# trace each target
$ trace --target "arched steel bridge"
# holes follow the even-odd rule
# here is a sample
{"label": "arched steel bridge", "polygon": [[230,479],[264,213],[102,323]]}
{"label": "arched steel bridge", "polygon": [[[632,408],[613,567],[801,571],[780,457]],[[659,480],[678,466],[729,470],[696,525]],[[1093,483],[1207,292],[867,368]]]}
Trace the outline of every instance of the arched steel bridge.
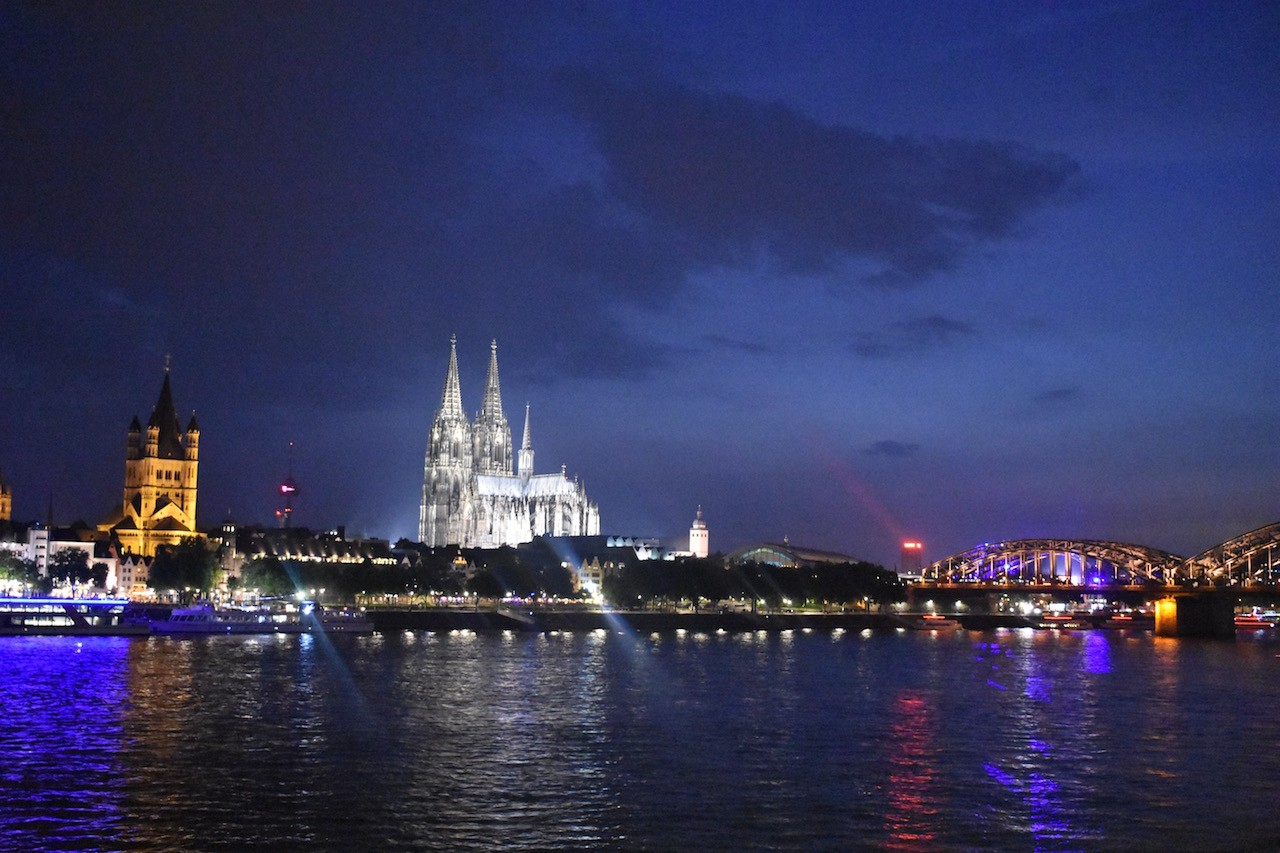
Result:
{"label": "arched steel bridge", "polygon": [[1277,559],[1280,548],[1280,521],[1234,538],[1189,559],[1162,550],[1134,544],[1091,540],[1053,539],[1025,539],[985,543],[933,563],[923,569],[922,580],[926,583],[957,584],[1060,584],[1080,586],[1174,584],[1193,582],[1232,585],[1276,585],[1280,580],[1280,563]]}
{"label": "arched steel bridge", "polygon": [[1280,548],[1280,522],[1276,522],[1233,538],[1186,560],[1180,569],[1184,577],[1206,579],[1216,583],[1248,585],[1274,585],[1280,582],[1280,563],[1277,559]]}

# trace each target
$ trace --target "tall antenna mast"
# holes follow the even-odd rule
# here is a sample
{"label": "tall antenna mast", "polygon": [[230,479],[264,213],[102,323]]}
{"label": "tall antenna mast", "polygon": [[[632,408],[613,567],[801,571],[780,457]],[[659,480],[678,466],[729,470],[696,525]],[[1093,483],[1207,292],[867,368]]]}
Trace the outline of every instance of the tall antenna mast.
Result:
{"label": "tall antenna mast", "polygon": [[284,508],[276,512],[279,523],[282,528],[290,527],[293,505],[293,497],[298,488],[293,476],[293,453],[294,441],[289,441],[289,453],[288,472],[286,477],[279,486],[279,490],[284,500]]}

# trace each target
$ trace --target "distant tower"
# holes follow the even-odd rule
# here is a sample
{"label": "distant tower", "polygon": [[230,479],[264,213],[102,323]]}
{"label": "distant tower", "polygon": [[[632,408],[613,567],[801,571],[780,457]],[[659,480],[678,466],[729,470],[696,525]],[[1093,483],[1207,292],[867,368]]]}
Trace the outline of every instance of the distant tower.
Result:
{"label": "distant tower", "polygon": [[526,402],[526,414],[523,432],[522,443],[519,453],[519,461],[518,473],[521,480],[527,484],[533,473],[534,453],[531,443],[530,414],[530,405]]}
{"label": "distant tower", "polygon": [[238,526],[228,511],[227,518],[224,520],[221,531],[221,547],[235,557],[237,545],[238,531]]}
{"label": "distant tower", "polygon": [[288,472],[286,477],[279,486],[279,490],[284,502],[283,510],[277,510],[276,514],[280,526],[286,528],[290,527],[293,508],[293,496],[299,490],[293,476],[293,451],[294,443],[290,440],[289,447],[289,453]]}
{"label": "distant tower", "polygon": [[12,508],[11,509],[12,497],[12,493],[10,488],[5,481],[2,472],[0,472],[0,521],[7,521],[11,520]]}
{"label": "distant tower", "polygon": [[199,428],[193,412],[184,434],[180,428],[171,393],[168,360],[166,356],[165,373],[159,397],[144,432],[136,416],[132,421],[127,433],[125,482],[121,513],[98,527],[100,531],[115,533],[124,551],[146,557],[153,556],[158,546],[175,545],[186,539],[200,537],[195,528],[199,445]]}
{"label": "distant tower", "polygon": [[689,535],[689,550],[695,558],[706,558],[709,554],[709,531],[701,510],[701,506],[699,504],[696,516],[692,524]]}
{"label": "distant tower", "polygon": [[919,541],[909,540],[903,542],[898,573],[901,575],[917,577],[921,575],[923,560],[923,544]]}

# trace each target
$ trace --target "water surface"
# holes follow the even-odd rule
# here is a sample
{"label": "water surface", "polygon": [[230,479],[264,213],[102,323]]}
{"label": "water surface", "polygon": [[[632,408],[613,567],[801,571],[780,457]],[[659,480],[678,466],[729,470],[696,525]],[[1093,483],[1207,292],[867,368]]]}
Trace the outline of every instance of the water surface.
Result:
{"label": "water surface", "polygon": [[1280,641],[1259,635],[1228,642],[1159,639],[1144,633],[1022,631],[938,633],[552,634],[404,633],[366,637],[6,638],[0,642],[0,850],[378,850],[581,849],[988,850],[1265,850],[1279,848]]}

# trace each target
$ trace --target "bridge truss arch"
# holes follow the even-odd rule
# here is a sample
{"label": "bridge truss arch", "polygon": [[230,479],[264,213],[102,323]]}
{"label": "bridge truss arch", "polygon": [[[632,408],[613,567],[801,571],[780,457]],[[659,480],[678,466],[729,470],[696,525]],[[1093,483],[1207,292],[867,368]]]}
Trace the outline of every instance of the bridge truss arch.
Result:
{"label": "bridge truss arch", "polygon": [[1122,585],[1171,584],[1176,582],[1184,558],[1162,550],[1134,544],[1091,540],[1051,539],[1022,539],[981,544],[967,551],[952,555],[929,565],[922,572],[922,581],[946,584],[954,583],[1015,584]]}
{"label": "bridge truss arch", "polygon": [[1257,585],[1274,586],[1280,581],[1280,522],[1275,522],[1233,538],[1186,560],[1180,570],[1181,576],[1187,579],[1220,584],[1251,586]]}

